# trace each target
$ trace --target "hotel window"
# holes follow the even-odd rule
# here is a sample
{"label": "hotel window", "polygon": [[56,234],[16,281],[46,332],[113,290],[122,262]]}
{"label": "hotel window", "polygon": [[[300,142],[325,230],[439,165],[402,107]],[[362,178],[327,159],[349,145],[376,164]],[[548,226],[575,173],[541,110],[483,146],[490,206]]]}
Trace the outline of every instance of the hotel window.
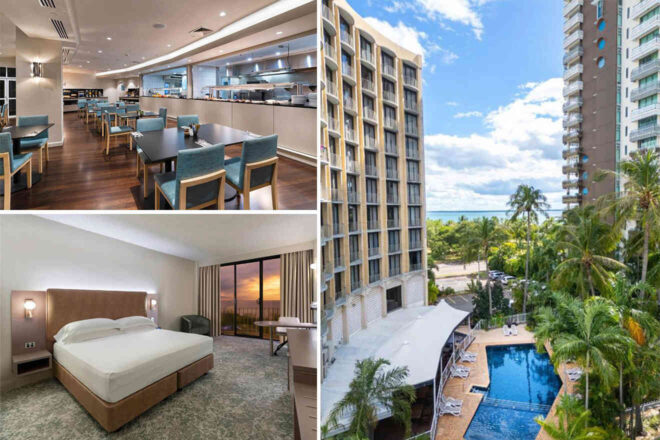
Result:
{"label": "hotel window", "polygon": [[342,33],[346,33],[350,34],[351,29],[350,25],[346,20],[344,17],[340,16],[340,30]]}
{"label": "hotel window", "polygon": [[355,147],[352,145],[346,145],[346,154],[347,162],[351,162],[356,160],[356,158]]}
{"label": "hotel window", "polygon": [[341,272],[334,274],[335,294],[335,299],[338,300],[343,298],[343,291],[342,274]]}
{"label": "hotel window", "polygon": [[408,181],[418,182],[420,180],[419,167],[419,162],[415,161],[412,161],[408,160],[407,163],[407,171]]}
{"label": "hotel window", "polygon": [[331,154],[337,154],[337,142],[335,138],[331,136],[330,135],[328,144],[329,146],[329,150]]}
{"label": "hotel window", "polygon": [[394,157],[388,157],[390,156],[386,157],[386,164],[387,178],[390,179],[398,179],[397,159]]}
{"label": "hotel window", "polygon": [[405,115],[406,128],[406,132],[413,133],[417,133],[417,117],[418,116],[407,113]]}
{"label": "hotel window", "polygon": [[326,43],[331,46],[333,46],[332,41],[333,43],[333,38],[324,28],[323,35],[323,39],[324,43]]}
{"label": "hotel window", "polygon": [[379,222],[378,207],[374,206],[368,206],[367,209],[367,215],[368,229],[379,229]]}
{"label": "hotel window", "polygon": [[350,262],[358,261],[361,258],[360,253],[360,235],[352,235],[349,239]]}
{"label": "hotel window", "polygon": [[343,84],[343,95],[345,104],[346,106],[346,100],[350,101],[352,104],[353,93],[353,89],[351,86],[347,84]]}
{"label": "hotel window", "polygon": [[367,178],[365,182],[366,186],[367,198],[367,203],[378,203],[378,181],[375,179]]}
{"label": "hotel window", "polygon": [[380,259],[374,259],[369,261],[369,282],[372,283],[377,281],[380,280]]}
{"label": "hotel window", "polygon": [[350,55],[344,51],[342,51],[341,54],[342,65],[351,67],[352,65],[352,59],[351,55]]}
{"label": "hotel window", "polygon": [[653,105],[657,103],[657,95],[652,95],[652,96],[645,98],[641,99],[638,104],[638,108],[642,108]]}
{"label": "hotel window", "polygon": [[348,132],[353,132],[354,126],[354,122],[353,118],[350,114],[344,113],[344,122],[345,130],[350,131]]}
{"label": "hotel window", "polygon": [[374,100],[370,97],[366,95],[363,94],[362,97],[363,106],[365,109],[369,109],[373,112],[375,111]]}
{"label": "hotel window", "polygon": [[409,232],[409,245],[411,249],[416,249],[421,247],[421,229],[410,229]]}
{"label": "hotel window", "polygon": [[375,233],[369,233],[368,236],[368,247],[370,250],[370,257],[372,254],[372,250],[374,249],[378,249],[379,247],[379,235],[381,235],[377,232],[373,232]]}
{"label": "hotel window", "polygon": [[377,158],[376,153],[372,152],[366,152],[365,155],[365,166],[368,167],[375,169],[377,165]]}
{"label": "hotel window", "polygon": [[659,35],[660,31],[657,29],[655,30],[649,34],[639,39],[640,43],[639,44],[640,46],[648,42],[652,41]]}
{"label": "hotel window", "polygon": [[408,185],[407,183],[408,195],[408,199],[409,203],[414,204],[420,204],[421,201],[420,196],[420,185],[418,184],[409,183]]}
{"label": "hotel window", "polygon": [[406,89],[405,91],[404,89],[404,96],[405,104],[407,108],[416,108],[417,100],[417,92]]}
{"label": "hotel window", "polygon": [[359,289],[361,285],[360,276],[361,269],[361,265],[355,265],[350,268],[351,282],[351,291],[353,291]]}
{"label": "hotel window", "polygon": [[399,227],[399,209],[398,207],[388,206],[387,209],[387,216],[388,228],[395,228]]}
{"label": "hotel window", "polygon": [[221,320],[222,326],[221,333],[228,335],[268,338],[262,327],[257,327],[253,322],[264,320],[278,320],[280,311],[280,256],[258,259],[221,265]]}
{"label": "hotel window", "polygon": [[360,37],[360,50],[363,55],[364,53],[364,58],[371,60],[372,58],[372,46],[370,42],[363,37]]}
{"label": "hotel window", "polygon": [[358,213],[357,206],[351,204],[348,208],[348,216],[349,228],[349,232],[355,232],[359,230],[359,217]]}
{"label": "hotel window", "polygon": [[356,203],[359,201],[353,198],[357,196],[357,190],[358,186],[357,183],[356,176],[352,175],[347,175],[347,188],[349,196],[349,202]]}
{"label": "hotel window", "polygon": [[339,188],[339,184],[340,178],[337,172],[338,171],[332,170],[331,173],[331,189],[334,190],[338,190]]}
{"label": "hotel window", "polygon": [[409,257],[409,259],[410,271],[419,270],[422,268],[422,255],[421,251],[416,251],[414,252],[410,252]]}
{"label": "hotel window", "polygon": [[386,182],[387,195],[387,199],[388,203],[393,203],[397,204],[399,203],[398,192],[398,183],[395,181],[390,180]]}
{"label": "hotel window", "polygon": [[396,93],[396,88],[394,83],[388,80],[384,79],[383,80],[383,92],[388,92],[395,96]]}
{"label": "hotel window", "polygon": [[382,62],[383,66],[385,66],[389,67],[393,69],[394,67],[394,58],[384,52],[382,54]]}
{"label": "hotel window", "polygon": [[599,19],[603,17],[603,0],[598,0],[597,7],[597,19]]}
{"label": "hotel window", "polygon": [[333,70],[326,66],[326,78],[327,82],[334,83],[334,74]]}
{"label": "hotel window", "polygon": [[335,204],[332,207],[332,212],[333,228],[338,228],[341,223],[341,205]]}
{"label": "hotel window", "polygon": [[400,251],[400,231],[398,230],[391,230],[389,231],[388,232],[388,251],[391,253]]}
{"label": "hotel window", "polygon": [[[376,137],[375,128],[373,125],[365,122],[363,125],[364,130],[365,142],[369,144],[366,146],[373,148],[376,148],[375,141]],[[370,144],[368,143],[373,141],[374,142]]]}
{"label": "hotel window", "polygon": [[397,138],[395,133],[388,131],[384,131],[385,151],[386,153],[395,155],[398,154]]}
{"label": "hotel window", "polygon": [[388,259],[389,263],[389,276],[393,276],[398,275],[401,273],[400,261],[400,255],[398,254],[396,255],[390,255]]}
{"label": "hotel window", "polygon": [[384,118],[386,125],[388,120],[389,121],[396,122],[396,109],[387,105],[383,105],[384,114]]}
{"label": "hotel window", "polygon": [[342,238],[335,238],[333,241],[334,266],[337,267],[344,266],[343,262],[341,258]]}
{"label": "hotel window", "polygon": [[412,67],[405,64],[403,66],[403,73],[405,78],[416,80],[417,74],[417,73],[416,69]]}
{"label": "hotel window", "polygon": [[412,226],[417,227],[421,226],[421,211],[420,207],[410,207],[408,208],[409,216],[409,226]]}

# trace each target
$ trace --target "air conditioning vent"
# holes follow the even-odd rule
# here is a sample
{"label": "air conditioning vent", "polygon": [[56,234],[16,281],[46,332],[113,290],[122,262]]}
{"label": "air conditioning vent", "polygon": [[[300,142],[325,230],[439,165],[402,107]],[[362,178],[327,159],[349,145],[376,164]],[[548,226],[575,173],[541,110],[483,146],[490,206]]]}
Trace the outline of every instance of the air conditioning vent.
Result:
{"label": "air conditioning vent", "polygon": [[39,0],[39,2],[42,7],[46,7],[55,9],[56,7],[54,1],[55,0]]}
{"label": "air conditioning vent", "polygon": [[[60,38],[65,39],[69,39],[69,37],[64,26],[63,22],[60,20],[55,19],[51,19],[51,21],[58,34]],[[48,0],[43,0],[46,1]]]}
{"label": "air conditioning vent", "polygon": [[196,37],[200,37],[205,36],[213,32],[209,29],[204,27],[200,27],[198,28],[193,30],[189,32],[192,36]]}

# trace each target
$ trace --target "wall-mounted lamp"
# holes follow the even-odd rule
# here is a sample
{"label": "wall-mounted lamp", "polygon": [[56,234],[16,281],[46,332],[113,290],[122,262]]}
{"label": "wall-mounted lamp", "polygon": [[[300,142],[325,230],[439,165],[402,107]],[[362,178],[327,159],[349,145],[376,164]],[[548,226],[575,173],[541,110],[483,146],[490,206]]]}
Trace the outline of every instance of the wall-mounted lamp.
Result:
{"label": "wall-mounted lamp", "polygon": [[31,65],[31,77],[35,77],[39,78],[43,76],[43,67],[42,63],[36,62],[32,62]]}
{"label": "wall-mounted lamp", "polygon": [[149,304],[150,310],[155,310],[157,307],[157,300],[155,299],[150,299]]}
{"label": "wall-mounted lamp", "polygon": [[33,311],[36,307],[36,303],[34,300],[30,299],[26,299],[24,302],[25,316],[25,318],[32,318],[33,316]]}

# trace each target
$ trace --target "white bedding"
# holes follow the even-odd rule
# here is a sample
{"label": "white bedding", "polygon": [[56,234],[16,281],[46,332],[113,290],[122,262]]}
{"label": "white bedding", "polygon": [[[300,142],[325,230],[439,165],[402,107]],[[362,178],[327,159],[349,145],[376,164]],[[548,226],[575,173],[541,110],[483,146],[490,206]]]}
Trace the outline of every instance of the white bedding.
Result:
{"label": "white bedding", "polygon": [[207,336],[156,329],[143,329],[96,339],[67,344],[54,343],[54,358],[75,377],[99,397],[108,402],[116,402],[192,363],[212,353],[213,349],[213,339]]}

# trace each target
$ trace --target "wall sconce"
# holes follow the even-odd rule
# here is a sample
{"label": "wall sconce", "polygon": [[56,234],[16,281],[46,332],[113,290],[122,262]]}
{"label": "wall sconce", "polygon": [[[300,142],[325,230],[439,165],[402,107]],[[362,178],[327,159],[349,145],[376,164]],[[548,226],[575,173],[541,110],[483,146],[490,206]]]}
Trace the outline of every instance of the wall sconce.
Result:
{"label": "wall sconce", "polygon": [[43,76],[43,67],[42,63],[36,62],[32,62],[31,65],[31,77],[35,77],[39,78]]}
{"label": "wall sconce", "polygon": [[24,302],[25,316],[25,318],[30,319],[33,317],[33,311],[36,307],[36,303],[34,300],[30,299],[26,299]]}
{"label": "wall sconce", "polygon": [[315,263],[311,263],[310,266],[310,268],[313,272],[316,268],[316,264]]}
{"label": "wall sconce", "polygon": [[149,306],[150,310],[155,310],[157,307],[157,300],[155,299],[151,299],[149,302]]}

